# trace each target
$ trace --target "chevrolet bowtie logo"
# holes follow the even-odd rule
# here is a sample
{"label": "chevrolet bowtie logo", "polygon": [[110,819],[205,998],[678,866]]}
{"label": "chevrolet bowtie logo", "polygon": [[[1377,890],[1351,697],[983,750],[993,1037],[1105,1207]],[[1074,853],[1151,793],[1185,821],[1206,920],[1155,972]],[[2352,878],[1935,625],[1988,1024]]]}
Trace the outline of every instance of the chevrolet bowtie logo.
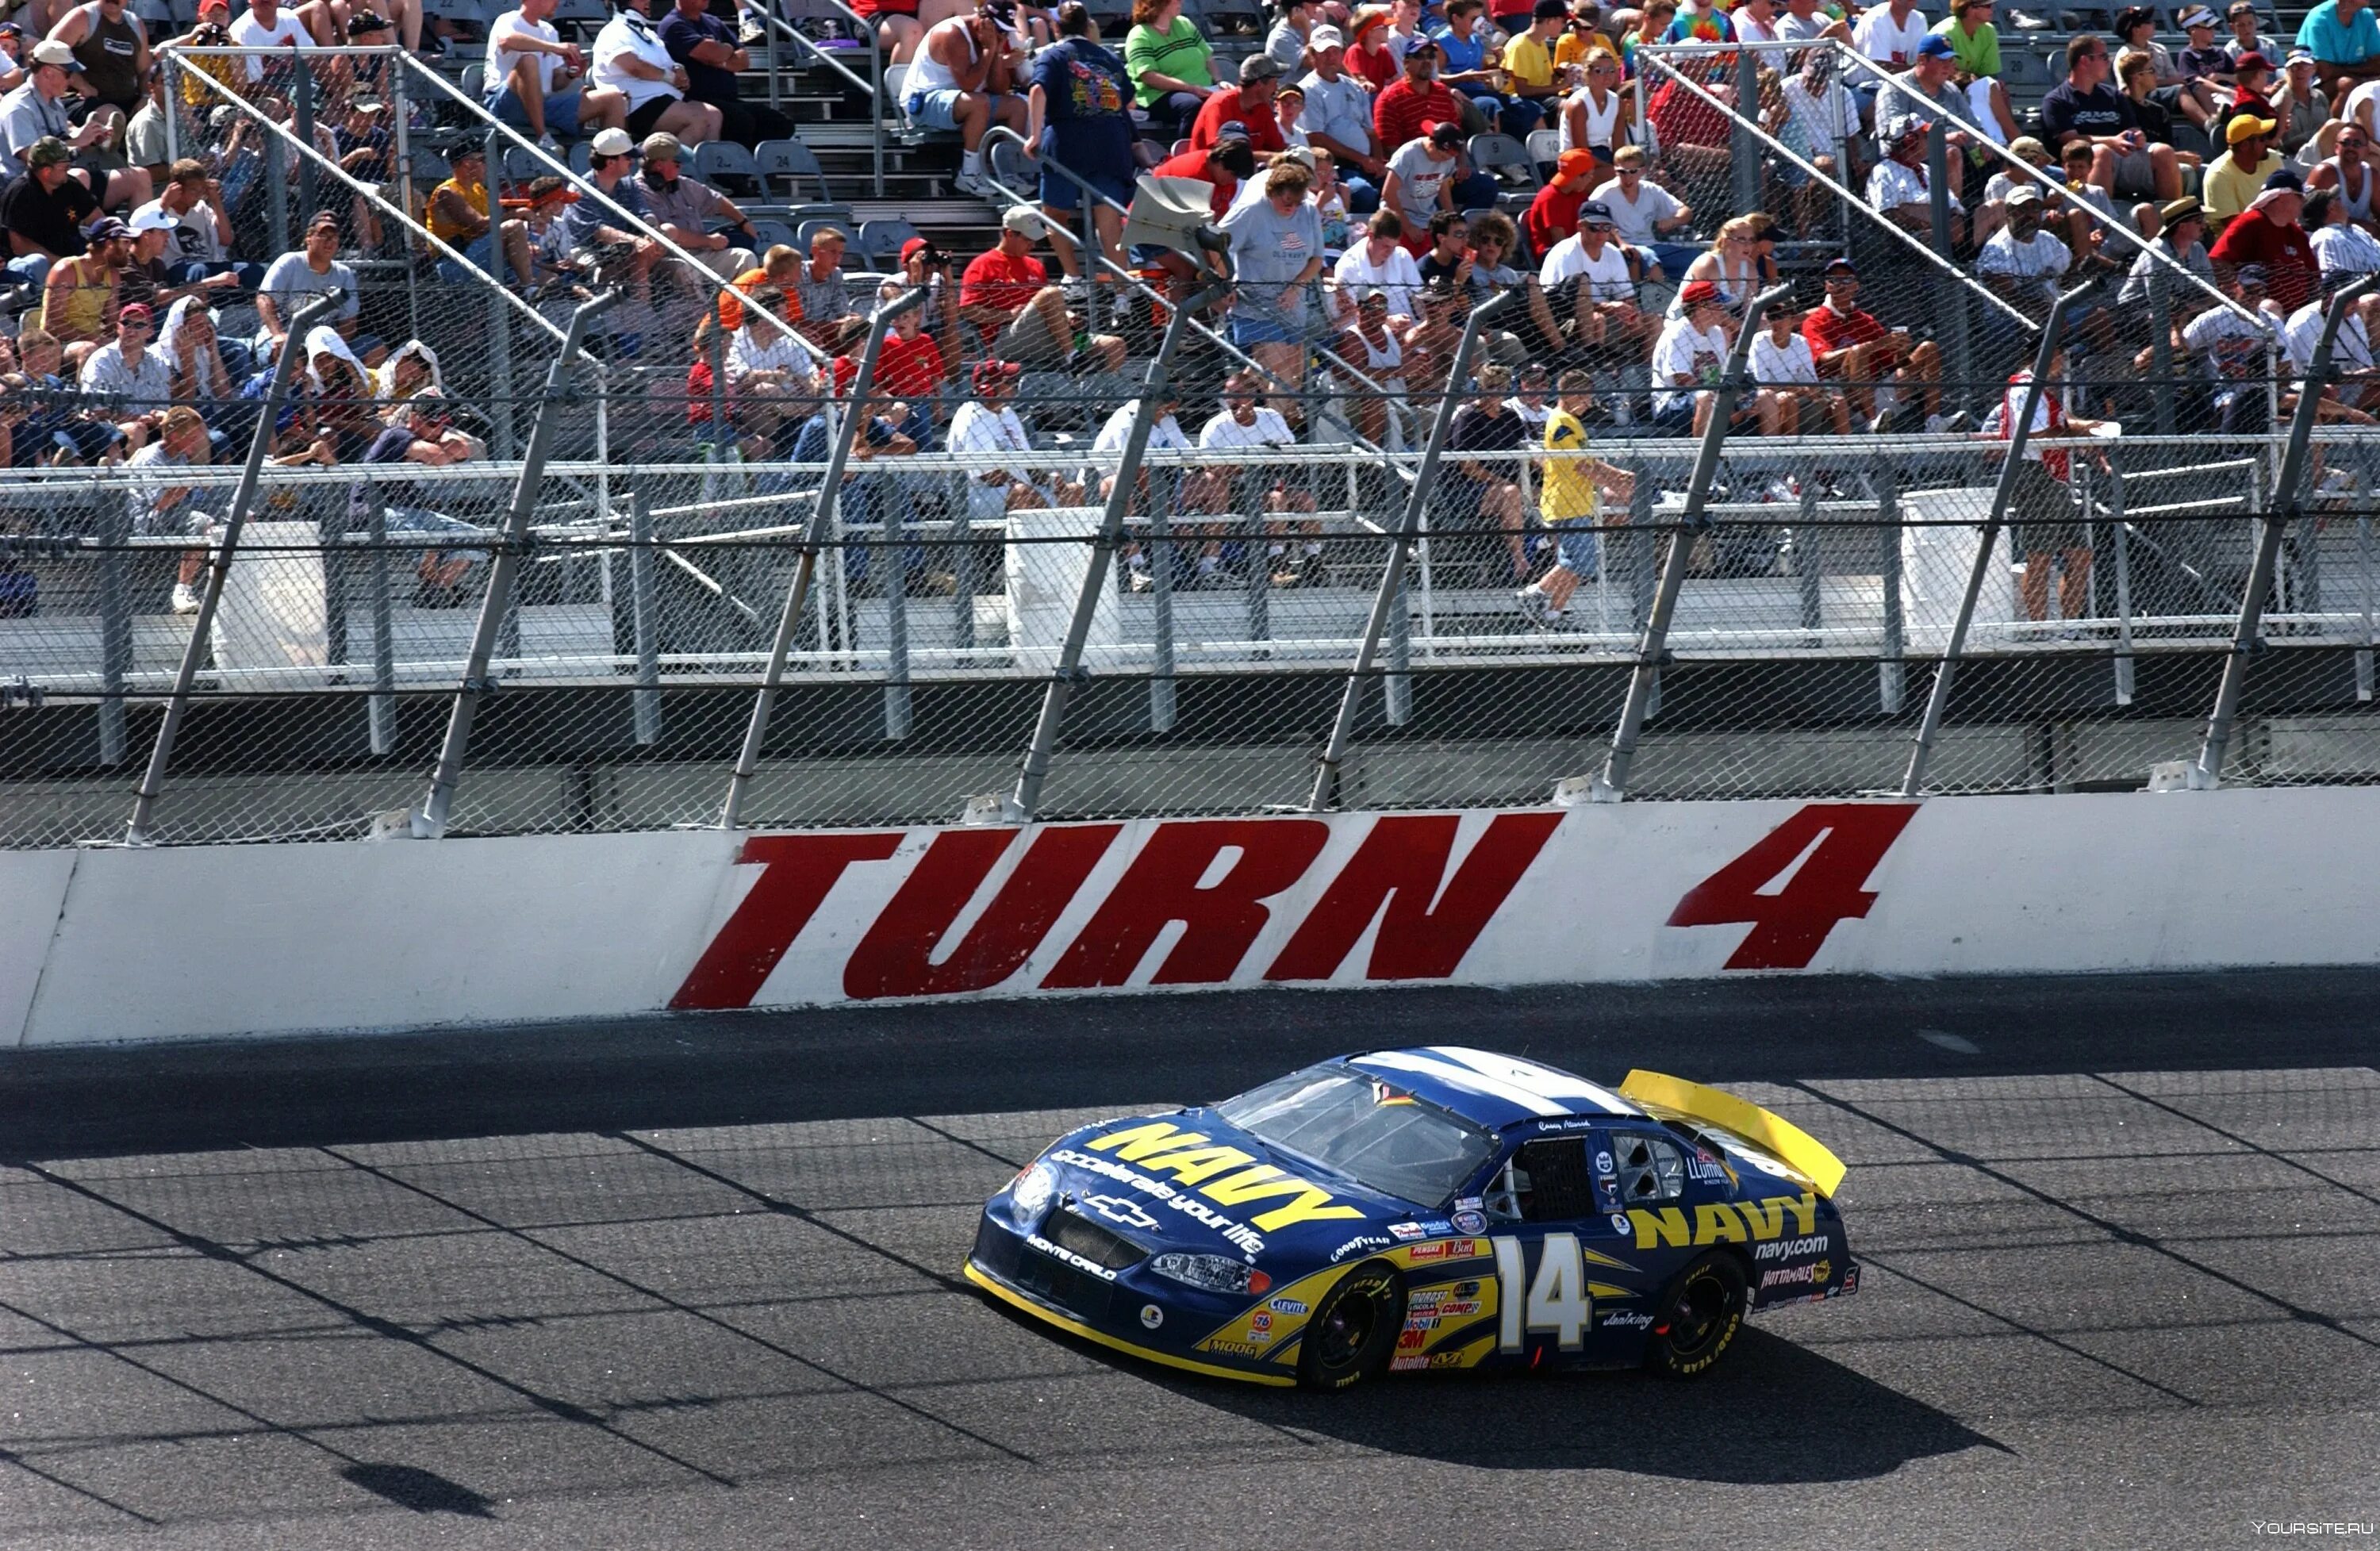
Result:
{"label": "chevrolet bowtie logo", "polygon": [[1110,1194],[1084,1196],[1078,1204],[1109,1222],[1135,1229],[1148,1230],[1157,1227],[1157,1219],[1135,1202]]}

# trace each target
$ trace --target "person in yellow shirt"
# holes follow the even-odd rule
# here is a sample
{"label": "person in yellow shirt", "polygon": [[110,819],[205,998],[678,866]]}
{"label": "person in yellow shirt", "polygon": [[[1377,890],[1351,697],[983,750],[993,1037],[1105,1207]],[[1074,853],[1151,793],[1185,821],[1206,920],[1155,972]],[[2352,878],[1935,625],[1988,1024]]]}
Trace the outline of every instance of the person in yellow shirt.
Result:
{"label": "person in yellow shirt", "polygon": [[2206,166],[2203,175],[2201,200],[2212,230],[2243,212],[2262,190],[2266,177],[2282,164],[2279,153],[2272,149],[2277,123],[2244,111],[2230,119],[2226,133],[2229,150]]}
{"label": "person in yellow shirt", "polygon": [[1500,63],[1506,78],[1501,90],[1500,121],[1503,133],[1524,140],[1528,133],[1547,123],[1560,95],[1556,74],[1555,47],[1568,22],[1570,14],[1565,0],[1536,0],[1529,27],[1505,42]]}
{"label": "person in yellow shirt", "polygon": [[1582,418],[1595,408],[1590,373],[1575,370],[1563,372],[1557,382],[1557,404],[1548,416],[1542,444],[1553,456],[1543,461],[1539,509],[1544,525],[1556,535],[1558,563],[1544,576],[1515,594],[1523,616],[1541,626],[1558,625],[1580,581],[1600,574],[1597,529],[1603,498],[1623,505],[1633,496],[1633,476],[1603,460],[1585,455],[1590,442]]}

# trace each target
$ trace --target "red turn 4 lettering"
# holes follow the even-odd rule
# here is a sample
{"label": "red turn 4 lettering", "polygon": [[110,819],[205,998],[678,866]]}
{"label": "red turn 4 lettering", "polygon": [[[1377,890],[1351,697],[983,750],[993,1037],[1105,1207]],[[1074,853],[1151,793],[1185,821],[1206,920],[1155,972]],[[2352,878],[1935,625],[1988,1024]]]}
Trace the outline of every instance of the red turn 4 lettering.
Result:
{"label": "red turn 4 lettering", "polygon": [[[1726,969],[1806,969],[1838,922],[1865,917],[1877,894],[1865,890],[1865,882],[1918,809],[1914,803],[1811,803],[1684,895],[1667,922],[1671,927],[1751,923],[1752,928],[1727,961]],[[1772,892],[1767,890],[1781,877],[1785,881]]]}

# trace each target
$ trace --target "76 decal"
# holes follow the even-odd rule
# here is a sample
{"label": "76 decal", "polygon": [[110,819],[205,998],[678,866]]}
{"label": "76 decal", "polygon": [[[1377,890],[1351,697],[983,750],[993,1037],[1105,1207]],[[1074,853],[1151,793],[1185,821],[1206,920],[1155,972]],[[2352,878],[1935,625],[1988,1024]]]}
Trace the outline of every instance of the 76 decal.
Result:
{"label": "76 decal", "polygon": [[1684,895],[1666,923],[1675,927],[1748,924],[1752,927],[1723,966],[1728,969],[1806,969],[1839,921],[1864,918],[1878,896],[1865,888],[1866,881],[1917,810],[1916,803],[1811,803]]}

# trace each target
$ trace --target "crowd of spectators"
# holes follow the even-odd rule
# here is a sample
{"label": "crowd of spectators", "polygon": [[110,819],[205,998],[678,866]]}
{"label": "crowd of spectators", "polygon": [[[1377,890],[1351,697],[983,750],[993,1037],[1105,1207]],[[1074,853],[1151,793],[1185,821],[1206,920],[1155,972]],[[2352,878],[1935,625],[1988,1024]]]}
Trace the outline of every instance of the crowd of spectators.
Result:
{"label": "crowd of spectators", "polygon": [[[960,140],[958,187],[990,194],[981,142],[994,124],[1026,138],[1039,205],[1008,208],[981,252],[912,239],[891,277],[864,271],[832,227],[798,246],[765,240],[743,206],[686,170],[702,140],[779,139],[796,126],[740,92],[748,41],[699,0],[621,0],[590,42],[564,36],[552,0],[522,0],[474,39],[407,5],[205,3],[188,42],[310,50],[342,41],[485,46],[484,105],[556,151],[582,140],[587,175],[506,185],[467,146],[419,206],[447,282],[486,275],[535,299],[620,285],[654,318],[678,301],[688,326],[642,358],[682,380],[686,434],[760,459],[818,452],[875,305],[921,285],[929,301],[901,317],[879,362],[856,456],[876,461],[938,447],[984,454],[976,515],[1083,498],[1087,470],[1051,466],[1033,428],[1033,382],[1112,375],[1162,318],[1116,281],[1136,271],[1180,300],[1201,277],[1182,253],[1125,246],[1117,214],[1145,173],[1206,183],[1236,283],[1212,321],[1249,367],[1204,358],[1183,404],[1218,406],[1189,444],[1258,452],[1309,441],[1324,418],[1378,445],[1406,442],[1440,394],[1463,398],[1457,450],[1481,455],[1609,430],[1688,436],[1708,425],[1721,362],[1747,329],[1753,383],[1733,412],[1755,434],[1978,430],[1947,400],[1932,297],[1949,282],[1888,240],[1841,254],[1840,181],[1885,223],[1935,247],[1939,192],[1949,212],[1948,261],[2011,311],[2038,322],[2059,287],[2097,267],[2123,279],[2071,325],[2072,361],[2135,381],[2159,355],[2181,365],[2185,422],[2244,431],[2263,424],[2267,349],[2301,372],[2325,294],[2380,263],[2374,109],[2380,101],[2380,30],[2361,0],[2321,0],[2284,52],[2251,5],[2179,10],[2172,47],[2155,13],[2128,10],[2065,45],[2065,78],[2030,112],[2007,92],[1992,0],[1961,0],[1937,23],[1900,0],[1861,10],[1823,0],[1709,0],[1607,10],[1589,0],[1281,3],[1245,51],[1224,55],[1181,0],[1137,0],[1122,38],[1104,39],[1085,6],[950,0],[869,11],[907,71],[900,111]],[[373,202],[344,197],[310,215],[295,245],[249,242],[268,131],[235,111],[194,156],[166,156],[154,43],[116,0],[62,9],[38,42],[0,32],[18,79],[0,99],[0,210],[26,319],[2,366],[28,398],[0,420],[10,463],[188,459],[191,430],[168,409],[190,408],[209,446],[247,435],[273,358],[309,297],[336,289],[341,306],[302,341],[302,383],[273,442],[282,463],[432,462],[392,445],[459,445],[430,346],[381,336],[359,279],[390,251]],[[1212,473],[1173,492],[1183,514],[1262,513],[1264,547],[1204,529],[1191,586],[1312,582],[1311,488]],[[1593,546],[1526,539],[1517,465],[1472,456],[1449,476],[1458,512],[1500,532],[1531,619],[1559,618]],[[316,141],[361,182],[385,187],[394,152],[381,61],[345,57],[314,69]],[[1744,208],[1732,55],[1653,54],[1656,45],[1805,43],[1760,55],[1755,115],[1764,146]],[[1971,366],[1989,404],[2031,357],[2028,331],[1981,308]],[[2323,394],[2325,416],[2362,420],[2380,402],[2362,309],[2339,345],[2350,376]],[[190,62],[290,124],[285,66],[194,56]],[[1541,130],[1531,195],[1487,165],[1480,137]],[[1616,470],[1571,479],[1557,459],[1528,484],[1588,512],[1623,488]],[[1466,381],[1451,370],[1469,311],[1513,291]],[[1752,315],[1753,298],[1791,279],[1801,297]],[[254,328],[219,327],[233,299],[253,301]],[[450,556],[423,576],[431,593],[454,587]]]}

